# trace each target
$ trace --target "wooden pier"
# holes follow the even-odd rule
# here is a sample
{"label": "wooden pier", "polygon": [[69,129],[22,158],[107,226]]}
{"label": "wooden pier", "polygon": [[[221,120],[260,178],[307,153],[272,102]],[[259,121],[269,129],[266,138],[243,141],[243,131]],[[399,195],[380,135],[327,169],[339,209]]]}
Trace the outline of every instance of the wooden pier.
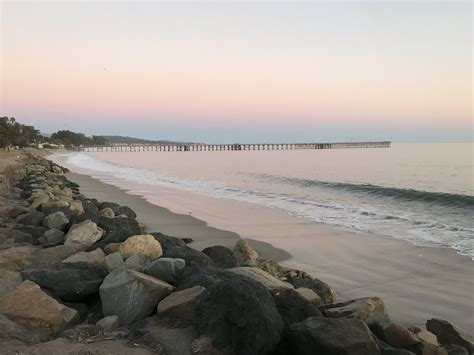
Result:
{"label": "wooden pier", "polygon": [[347,149],[370,148],[391,148],[391,141],[380,141],[378,142],[355,142],[333,143],[268,143],[246,144],[235,143],[233,144],[210,144],[194,143],[142,144],[119,144],[104,146],[85,146],[77,148],[79,151],[90,152],[130,152],[153,151],[167,152],[174,151],[186,152],[191,151],[233,151],[278,150],[331,149]]}

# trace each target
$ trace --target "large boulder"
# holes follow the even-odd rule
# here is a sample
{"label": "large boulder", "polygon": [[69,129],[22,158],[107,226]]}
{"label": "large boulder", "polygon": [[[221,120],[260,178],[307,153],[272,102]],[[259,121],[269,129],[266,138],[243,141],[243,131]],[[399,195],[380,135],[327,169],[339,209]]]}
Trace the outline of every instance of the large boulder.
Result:
{"label": "large boulder", "polygon": [[471,335],[466,333],[458,327],[450,322],[442,319],[433,318],[427,321],[426,326],[427,330],[436,335],[439,342],[444,345],[450,344],[454,344],[462,346],[468,350],[470,354],[474,354],[474,337]]}
{"label": "large boulder", "polygon": [[45,328],[53,332],[59,331],[73,324],[78,321],[78,314],[76,310],[67,307],[59,303],[42,290],[38,285],[30,281],[25,281],[16,288],[5,295],[0,300],[0,313],[5,315],[12,320],[28,328],[34,329],[37,328]]}
{"label": "large boulder", "polygon": [[85,250],[91,246],[96,242],[101,239],[103,234],[103,230],[97,227],[95,223],[89,220],[80,223],[72,226],[65,237],[64,245],[72,247],[79,251]]}
{"label": "large boulder", "polygon": [[264,271],[260,269],[251,267],[236,267],[227,270],[236,274],[245,276],[250,278],[258,282],[264,286],[272,292],[285,290],[288,289],[293,289],[293,286],[290,284],[282,281],[278,279]]}
{"label": "large boulder", "polygon": [[119,248],[119,251],[125,259],[139,253],[147,257],[152,260],[159,258],[163,254],[162,250],[161,245],[152,235],[136,235],[130,237],[122,243]]}
{"label": "large boulder", "polygon": [[218,267],[226,269],[240,266],[240,262],[230,249],[223,246],[218,245],[203,249],[202,252],[210,257],[213,261]]}
{"label": "large boulder", "polygon": [[228,349],[231,353],[240,355],[269,353],[277,346],[283,326],[283,322],[276,308],[271,295],[269,291],[259,283],[248,278],[237,276],[209,287],[200,297],[196,306],[196,320],[199,333],[212,338],[215,346],[221,349]]}
{"label": "large boulder", "polygon": [[147,275],[131,270],[117,268],[113,270],[104,280],[103,284],[100,287],[100,294],[104,315],[118,315],[121,324],[130,324],[139,319],[145,318],[152,313],[159,301],[173,292],[174,287],[162,281]]}
{"label": "large boulder", "polygon": [[195,321],[195,308],[197,301],[202,293],[206,290],[201,286],[197,286],[180,291],[174,292],[159,302],[157,309],[157,316],[180,319],[191,321]]}
{"label": "large boulder", "polygon": [[311,289],[318,294],[324,303],[333,303],[336,299],[336,292],[326,283],[316,278],[311,277],[310,275],[302,271],[296,270],[288,270],[283,275],[290,284],[297,288],[303,287]]}
{"label": "large boulder", "polygon": [[122,242],[131,236],[141,234],[141,229],[139,225],[138,221],[132,218],[125,217],[121,218],[114,218],[100,217],[98,225],[106,231],[106,236],[99,242],[97,246],[102,247],[109,243],[116,242]]}
{"label": "large boulder", "polygon": [[181,239],[176,237],[170,236],[157,232],[153,233],[149,233],[154,236],[155,239],[159,241],[162,247],[164,254],[169,249],[173,247],[186,247],[186,243]]}
{"label": "large boulder", "polygon": [[56,246],[63,243],[64,241],[65,235],[63,231],[61,231],[54,229],[49,229],[39,238],[38,239],[38,243],[43,246],[46,247],[51,247]]}
{"label": "large boulder", "polygon": [[383,300],[377,297],[368,297],[364,298],[360,298],[347,301],[323,305],[318,308],[323,311],[326,317],[333,318],[339,318],[343,317],[348,318],[353,318],[361,320],[368,324],[375,322],[381,323],[381,324],[390,322]]}
{"label": "large boulder", "polygon": [[174,258],[161,257],[149,263],[144,269],[143,272],[154,277],[169,283],[174,284],[176,283],[176,278],[180,270],[184,268],[186,264],[184,260],[178,258],[174,259]]}
{"label": "large boulder", "polygon": [[380,351],[372,337],[369,328],[362,321],[354,319],[333,319],[321,317],[313,317],[299,323],[294,323],[285,334],[285,344],[290,353],[305,355],[321,354],[328,355],[379,355]]}
{"label": "large boulder", "polygon": [[201,267],[210,266],[214,266],[214,262],[206,254],[186,246],[184,247],[172,247],[168,248],[164,254],[164,257],[171,258],[179,258],[185,260],[187,266],[197,266]]}
{"label": "large boulder", "polygon": [[30,211],[30,212],[23,214],[22,214],[15,219],[16,222],[21,224],[35,226],[41,226],[45,217],[45,214],[41,212],[37,211]]}
{"label": "large boulder", "polygon": [[72,213],[70,217],[70,226],[80,223],[87,220],[90,220],[97,224],[98,222],[99,224],[99,211],[95,204],[88,200],[83,200],[82,205],[84,212],[80,214],[76,214]]}
{"label": "large boulder", "polygon": [[43,226],[51,229],[62,230],[66,227],[69,222],[69,220],[63,212],[58,212],[47,215],[43,221]]}
{"label": "large boulder", "polygon": [[322,313],[309,301],[302,297],[299,293],[292,289],[288,289],[277,293],[273,296],[277,309],[284,322],[286,328],[292,324],[301,322],[310,317],[323,317]]}
{"label": "large boulder", "polygon": [[20,246],[16,246],[6,249],[0,249],[0,269],[5,270],[9,270],[14,271],[21,270],[28,263],[27,259],[38,249],[32,245],[22,245]]}
{"label": "large boulder", "polygon": [[251,247],[249,242],[245,239],[239,239],[236,244],[233,250],[233,252],[234,256],[238,259],[240,264],[243,265],[253,265],[256,261],[258,257],[258,253]]}
{"label": "large boulder", "polygon": [[39,266],[34,266],[21,272],[23,279],[33,281],[59,298],[66,301],[76,301],[81,300],[91,295],[98,293],[99,288],[106,275],[105,269],[94,264],[82,262],[75,263],[56,263],[51,265]]}

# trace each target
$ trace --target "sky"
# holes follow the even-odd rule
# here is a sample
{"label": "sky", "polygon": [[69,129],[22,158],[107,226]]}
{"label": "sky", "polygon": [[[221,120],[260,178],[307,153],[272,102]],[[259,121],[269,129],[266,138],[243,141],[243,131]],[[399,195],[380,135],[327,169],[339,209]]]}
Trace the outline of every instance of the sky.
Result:
{"label": "sky", "polygon": [[400,142],[471,142],[473,135],[472,106],[472,22],[473,8],[470,2],[395,1],[255,2],[157,2],[1,1],[0,82],[0,116],[12,116],[45,132],[67,129],[92,134],[116,134],[146,138],[217,143],[234,142],[265,142],[367,140],[379,139]]}

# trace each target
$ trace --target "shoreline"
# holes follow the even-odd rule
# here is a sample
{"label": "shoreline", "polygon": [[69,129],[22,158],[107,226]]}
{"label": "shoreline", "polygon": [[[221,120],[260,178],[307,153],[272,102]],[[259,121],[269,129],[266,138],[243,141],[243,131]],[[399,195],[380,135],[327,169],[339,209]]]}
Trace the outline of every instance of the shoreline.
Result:
{"label": "shoreline", "polygon": [[[474,284],[469,276],[474,272],[474,266],[469,258],[457,254],[453,249],[416,246],[410,242],[387,237],[341,231],[332,226],[313,223],[272,210],[263,211],[279,218],[278,227],[242,223],[238,225],[204,217],[193,212],[196,217],[174,213],[175,209],[169,206],[189,205],[194,212],[194,205],[205,206],[205,215],[210,216],[221,210],[228,201],[209,202],[210,198],[194,195],[190,198],[191,193],[172,190],[169,194],[162,194],[151,202],[139,195],[137,191],[129,191],[85,174],[69,173],[69,178],[79,184],[83,193],[129,205],[137,212],[138,218],[153,230],[180,237],[191,237],[197,241],[189,245],[199,250],[212,245],[231,245],[239,235],[253,240],[252,244],[264,257],[278,261],[284,266],[293,267],[304,270],[313,276],[323,279],[336,288],[340,299],[348,299],[356,297],[377,296],[383,299],[393,319],[403,324],[422,324],[427,318],[432,316],[449,319],[466,329],[474,329],[474,319],[465,316],[472,313]],[[297,219],[300,235],[291,234],[292,238],[285,238]],[[263,209],[257,208],[249,213],[253,219],[260,217]],[[240,203],[231,202],[238,209],[243,208]],[[152,215],[166,214],[155,220]],[[204,231],[212,231],[210,238]],[[308,240],[308,234],[317,236]],[[168,208],[158,207],[159,202]],[[241,211],[236,214],[242,218]],[[160,220],[167,221],[160,225]],[[276,251],[283,252],[279,256]],[[194,233],[195,238],[188,233]]]}

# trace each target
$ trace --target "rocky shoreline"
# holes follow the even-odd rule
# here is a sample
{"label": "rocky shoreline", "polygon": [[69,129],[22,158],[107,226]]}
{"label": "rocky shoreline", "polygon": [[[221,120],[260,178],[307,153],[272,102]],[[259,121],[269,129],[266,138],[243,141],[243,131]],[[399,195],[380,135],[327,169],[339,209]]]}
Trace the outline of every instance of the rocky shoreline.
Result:
{"label": "rocky shoreline", "polygon": [[135,212],[128,207],[83,196],[79,186],[64,176],[65,169],[41,157],[25,153],[17,164],[23,173],[17,178],[10,205],[0,218],[0,353],[15,354],[21,353],[170,354],[446,354],[474,354],[473,339],[448,321],[437,319],[427,320],[425,328],[416,327],[406,328],[390,321],[382,300],[376,297],[339,301],[334,290],[326,283],[299,270],[287,269],[270,260],[261,258],[246,240],[240,239],[232,250],[222,246],[215,246],[199,251],[189,247],[190,239],[182,239],[149,230],[138,221]]}

